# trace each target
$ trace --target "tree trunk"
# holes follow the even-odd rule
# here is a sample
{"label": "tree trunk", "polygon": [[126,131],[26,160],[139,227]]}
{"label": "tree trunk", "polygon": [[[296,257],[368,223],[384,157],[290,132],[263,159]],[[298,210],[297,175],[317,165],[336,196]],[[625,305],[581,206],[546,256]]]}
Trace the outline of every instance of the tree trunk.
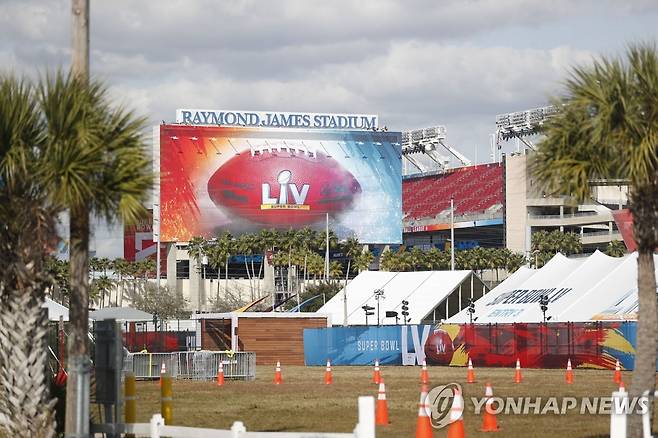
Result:
{"label": "tree trunk", "polygon": [[[637,342],[634,369],[631,388],[629,392],[630,397],[638,397],[647,390],[652,395],[655,390],[656,382],[656,347],[658,339],[658,325],[656,295],[656,281],[653,251],[638,251],[638,301]],[[643,437],[641,415],[630,415],[628,429],[630,437]],[[653,403],[649,404],[649,412],[653,412]],[[651,395],[648,400],[653,401]]]}
{"label": "tree trunk", "polygon": [[55,437],[55,427],[53,411],[56,400],[49,400],[48,381],[46,377],[48,324],[40,300],[34,297],[34,290],[29,291],[29,286],[17,291],[3,291],[0,285],[0,301],[1,308],[0,315],[0,356],[0,381],[10,383],[0,387],[0,435],[11,437],[27,436],[36,437]]}
{"label": "tree trunk", "polygon": [[252,277],[249,271],[249,268],[246,256],[243,257],[245,257],[244,261],[249,281],[250,291],[251,300],[253,303],[254,299],[254,292],[252,282]]}
{"label": "tree trunk", "polygon": [[70,306],[69,310],[70,330],[67,346],[69,362],[66,401],[66,417],[65,428],[66,434],[89,433],[89,383],[90,369],[88,329],[88,307],[89,303],[88,284],[89,213],[86,208],[78,209],[72,209],[70,215]]}
{"label": "tree trunk", "polygon": [[260,299],[262,296],[262,292],[261,288],[262,282],[260,278],[264,265],[265,259],[265,255],[263,255],[263,259],[260,264],[259,267],[258,275],[257,279],[258,289],[258,298]]}
{"label": "tree trunk", "polygon": [[225,265],[225,294],[228,294],[228,275],[229,259],[229,255],[226,256]]}

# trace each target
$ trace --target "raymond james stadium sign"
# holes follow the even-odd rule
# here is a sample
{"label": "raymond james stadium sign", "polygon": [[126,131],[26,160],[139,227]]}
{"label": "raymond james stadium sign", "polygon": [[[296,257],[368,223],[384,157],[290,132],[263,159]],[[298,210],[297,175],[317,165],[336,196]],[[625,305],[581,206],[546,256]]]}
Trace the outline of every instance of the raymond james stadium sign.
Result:
{"label": "raymond james stadium sign", "polygon": [[378,116],[374,115],[354,114],[299,113],[287,112],[266,112],[242,111],[183,109],[177,109],[176,114],[176,122],[181,124],[200,125],[210,125],[256,127],[293,128],[334,129],[359,130],[372,130],[378,128]]}

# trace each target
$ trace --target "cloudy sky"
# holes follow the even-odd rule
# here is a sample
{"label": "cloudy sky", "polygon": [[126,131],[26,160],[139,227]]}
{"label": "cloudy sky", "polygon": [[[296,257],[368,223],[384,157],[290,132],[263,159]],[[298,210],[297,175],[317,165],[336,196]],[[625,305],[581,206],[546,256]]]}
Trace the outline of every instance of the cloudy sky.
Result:
{"label": "cloudy sky", "polygon": [[[658,2],[653,0],[572,0],[428,0],[406,1],[382,0],[149,0],[99,0],[91,2],[91,74],[109,83],[115,98],[148,116],[155,123],[174,120],[176,108],[236,109],[380,114],[380,123],[393,129],[406,130],[441,124],[448,128],[448,141],[472,159],[483,163],[489,156],[488,135],[494,130],[495,114],[544,106],[549,95],[557,92],[569,66],[586,63],[597,54],[615,55],[630,41],[658,40]],[[70,65],[70,0],[0,0],[0,69],[32,75]]]}

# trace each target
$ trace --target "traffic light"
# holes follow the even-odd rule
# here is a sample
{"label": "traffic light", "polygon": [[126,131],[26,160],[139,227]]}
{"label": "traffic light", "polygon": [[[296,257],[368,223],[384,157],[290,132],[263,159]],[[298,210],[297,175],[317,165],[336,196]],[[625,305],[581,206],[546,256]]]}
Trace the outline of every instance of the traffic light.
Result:
{"label": "traffic light", "polygon": [[549,300],[547,295],[541,295],[539,300],[540,308],[543,313],[544,322],[546,322],[546,313],[548,309]]}
{"label": "traffic light", "polygon": [[409,308],[408,306],[409,302],[403,299],[401,309],[402,309],[401,313],[403,316],[403,320],[406,325],[407,322],[407,318],[409,315],[409,311],[408,313]]}

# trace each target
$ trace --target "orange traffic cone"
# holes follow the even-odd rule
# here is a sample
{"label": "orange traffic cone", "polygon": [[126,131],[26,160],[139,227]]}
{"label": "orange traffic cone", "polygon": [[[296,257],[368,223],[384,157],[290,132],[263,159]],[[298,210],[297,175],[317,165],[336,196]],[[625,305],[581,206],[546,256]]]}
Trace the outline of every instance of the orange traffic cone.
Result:
{"label": "orange traffic cone", "polygon": [[493,392],[492,387],[490,383],[486,383],[485,390],[486,403],[485,404],[485,411],[483,415],[483,422],[480,431],[487,432],[494,432],[499,430],[495,413],[493,406],[494,401],[493,398]]}
{"label": "orange traffic cone", "polygon": [[160,376],[159,385],[162,386],[162,379],[163,377],[166,373],[166,367],[164,361],[161,366],[161,371]]}
{"label": "orange traffic cone", "polygon": [[474,383],[475,381],[475,376],[473,367],[471,359],[469,358],[468,362],[467,379],[467,383]]}
{"label": "orange traffic cone", "polygon": [[332,374],[332,370],[330,360],[328,360],[326,366],[326,370],[324,379],[324,383],[327,385],[331,384],[333,380]]}
{"label": "orange traffic cone", "polygon": [[378,397],[376,405],[376,414],[375,425],[388,426],[389,423],[387,401],[386,400],[385,386],[383,378],[380,378]]}
{"label": "orange traffic cone", "polygon": [[416,434],[415,438],[432,438],[433,436],[431,423],[429,415],[429,406],[427,400],[428,389],[427,385],[423,384],[421,388],[419,407],[417,422]]}
{"label": "orange traffic cone", "polygon": [[521,370],[520,361],[517,357],[515,373],[515,377],[514,380],[516,384],[522,383],[522,375]]}
{"label": "orange traffic cone", "polygon": [[422,365],[422,367],[420,381],[423,384],[428,384],[429,382],[428,369],[427,370],[426,360],[423,360]]}
{"label": "orange traffic cone", "polygon": [[626,392],[624,383],[622,382],[624,381],[620,381],[619,383],[619,387],[618,391],[621,392]]}
{"label": "orange traffic cone", "polygon": [[573,372],[571,362],[569,358],[567,364],[565,379],[567,384],[573,384]]}
{"label": "orange traffic cone", "polygon": [[619,360],[616,361],[614,376],[614,382],[617,383],[621,383],[622,379]]}
{"label": "orange traffic cone", "polygon": [[373,376],[373,383],[378,384],[380,383],[381,374],[380,373],[380,368],[378,360],[375,361]]}
{"label": "orange traffic cone", "polygon": [[223,363],[224,362],[220,361],[217,375],[217,386],[223,386],[224,384],[224,378]]}
{"label": "orange traffic cone", "polygon": [[463,419],[464,401],[461,392],[458,388],[455,387],[453,401],[450,412],[450,422],[447,431],[447,438],[465,438]]}
{"label": "orange traffic cone", "polygon": [[279,361],[278,360],[276,364],[275,373],[274,384],[277,385],[283,384],[282,376],[281,371],[281,366]]}

